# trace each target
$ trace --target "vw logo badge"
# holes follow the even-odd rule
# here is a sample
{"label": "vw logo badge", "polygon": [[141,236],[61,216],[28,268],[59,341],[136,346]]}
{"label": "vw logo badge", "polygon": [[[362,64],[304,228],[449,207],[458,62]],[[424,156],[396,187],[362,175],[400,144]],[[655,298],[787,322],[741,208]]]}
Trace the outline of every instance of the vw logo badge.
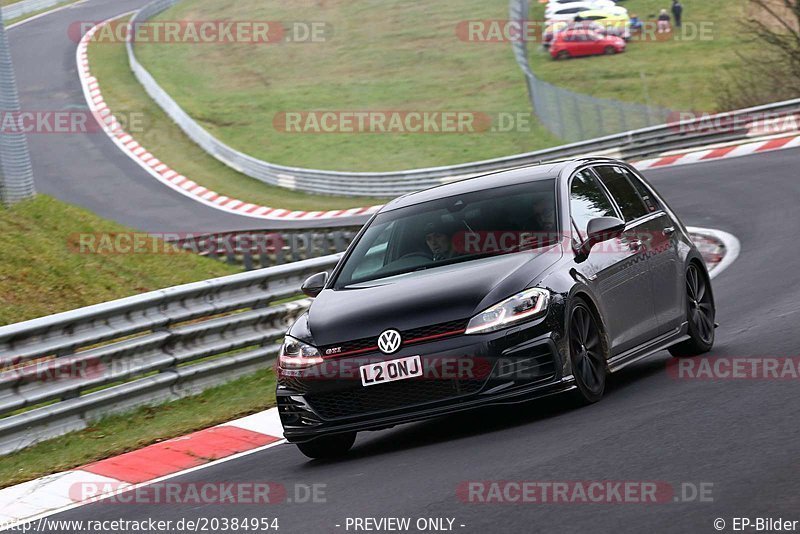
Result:
{"label": "vw logo badge", "polygon": [[378,347],[380,351],[386,354],[391,354],[399,350],[402,341],[400,333],[396,330],[390,329],[381,333],[378,339]]}

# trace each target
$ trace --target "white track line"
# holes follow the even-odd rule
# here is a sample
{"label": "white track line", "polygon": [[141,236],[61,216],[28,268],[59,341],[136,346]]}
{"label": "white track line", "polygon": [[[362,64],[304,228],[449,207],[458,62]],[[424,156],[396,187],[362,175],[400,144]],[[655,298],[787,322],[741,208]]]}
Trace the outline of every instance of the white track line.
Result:
{"label": "white track line", "polygon": [[686,227],[689,232],[708,236],[722,242],[725,247],[726,252],[719,264],[712,270],[708,273],[711,279],[715,278],[725,270],[738,258],[741,248],[740,241],[733,235],[727,232],[721,230],[698,227]]}

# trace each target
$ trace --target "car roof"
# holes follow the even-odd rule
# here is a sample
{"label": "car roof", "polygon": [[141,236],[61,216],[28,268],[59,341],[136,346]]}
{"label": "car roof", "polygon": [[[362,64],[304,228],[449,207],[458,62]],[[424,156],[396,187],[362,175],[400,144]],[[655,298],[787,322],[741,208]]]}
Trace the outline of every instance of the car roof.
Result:
{"label": "car roof", "polygon": [[563,170],[575,168],[585,163],[620,162],[611,158],[591,157],[528,165],[507,170],[498,171],[471,178],[463,179],[416,192],[410,193],[395,199],[386,204],[380,211],[381,212],[393,210],[433,200],[489,189],[520,184],[534,181],[557,178]]}

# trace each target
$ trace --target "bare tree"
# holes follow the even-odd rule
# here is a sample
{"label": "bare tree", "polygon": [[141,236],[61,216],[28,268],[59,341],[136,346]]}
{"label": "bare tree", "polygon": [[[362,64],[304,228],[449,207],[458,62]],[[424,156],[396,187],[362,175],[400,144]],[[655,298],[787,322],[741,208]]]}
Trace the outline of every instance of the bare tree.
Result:
{"label": "bare tree", "polygon": [[787,99],[800,97],[800,0],[749,0],[750,19],[743,23],[742,36],[762,45],[757,52],[738,53],[742,65],[722,87],[719,98],[720,107],[727,109],[747,107]]}

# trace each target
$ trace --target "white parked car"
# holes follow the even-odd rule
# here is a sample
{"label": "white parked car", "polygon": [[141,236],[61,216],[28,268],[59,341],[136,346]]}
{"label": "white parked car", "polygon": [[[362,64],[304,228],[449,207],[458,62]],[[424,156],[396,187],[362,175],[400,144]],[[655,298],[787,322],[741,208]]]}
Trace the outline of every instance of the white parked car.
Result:
{"label": "white parked car", "polygon": [[546,7],[545,14],[546,18],[561,10],[571,8],[586,7],[590,9],[603,9],[616,7],[616,3],[612,0],[551,0]]}
{"label": "white parked car", "polygon": [[627,16],[628,13],[626,8],[616,6],[604,8],[597,8],[591,7],[591,2],[574,2],[569,4],[565,4],[563,8],[557,8],[552,11],[546,12],[545,18],[548,22],[565,21],[574,21],[576,16],[580,16],[581,12],[590,11],[597,13],[599,10],[613,16]]}

